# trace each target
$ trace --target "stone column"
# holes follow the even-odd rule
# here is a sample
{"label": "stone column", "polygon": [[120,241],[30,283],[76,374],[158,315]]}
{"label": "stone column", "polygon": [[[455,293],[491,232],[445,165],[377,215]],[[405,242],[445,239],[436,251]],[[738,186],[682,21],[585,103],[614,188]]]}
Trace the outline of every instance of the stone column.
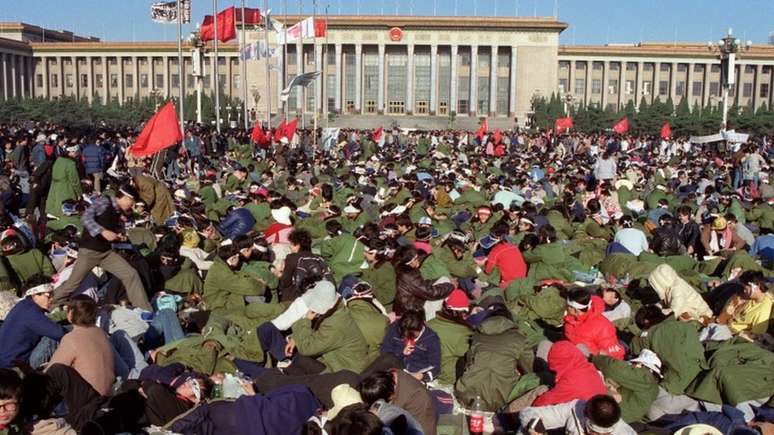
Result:
{"label": "stone column", "polygon": [[458,110],[458,100],[457,96],[458,92],[458,77],[457,73],[458,61],[458,45],[451,45],[450,70],[451,68],[450,77],[450,93],[449,112],[453,111],[456,113]]}
{"label": "stone column", "polygon": [[41,57],[42,65],[42,73],[44,78],[43,83],[43,97],[50,100],[50,86],[49,63],[49,57]]}
{"label": "stone column", "polygon": [[139,58],[135,55],[132,60],[134,66],[135,86],[135,98],[139,100],[141,93],[141,82],[140,77]]}
{"label": "stone column", "polygon": [[414,44],[409,44],[407,47],[407,66],[406,70],[407,76],[406,82],[407,88],[406,92],[405,113],[413,114],[415,110],[414,99]]}
{"label": "stone column", "polygon": [[624,94],[626,78],[626,62],[621,61],[619,67],[619,80],[618,101],[618,105],[619,111],[625,104],[625,96]]}
{"label": "stone column", "polygon": [[[228,91],[228,96],[234,96],[233,87],[233,57],[226,57],[227,67],[227,84],[226,84]],[[171,78],[170,81],[171,84]]]}
{"label": "stone column", "polygon": [[335,48],[335,110],[338,114],[342,112],[342,44],[336,44]]}
{"label": "stone column", "polygon": [[601,92],[601,97],[600,101],[602,110],[603,110],[607,107],[609,91],[608,88],[609,74],[610,62],[606,60],[603,64],[603,70]]}
{"label": "stone column", "polygon": [[686,94],[689,98],[688,99],[689,107],[693,109],[693,85],[694,71],[695,63],[689,63],[688,66],[687,76],[686,83],[687,81],[686,90]]}
{"label": "stone column", "polygon": [[676,91],[677,89],[677,77],[678,63],[672,63],[670,69],[670,92],[669,96],[671,97],[675,108],[679,102]]}
{"label": "stone column", "polygon": [[385,65],[385,44],[378,44],[378,91],[377,112],[380,114],[384,113],[385,79],[384,69]]}
{"label": "stone column", "polygon": [[27,78],[26,58],[23,56],[19,56],[20,80],[20,93],[22,98],[27,98],[27,91],[25,85]]}
{"label": "stone column", "polygon": [[88,94],[88,100],[90,104],[93,102],[94,90],[94,81],[93,64],[93,60],[91,56],[86,56],[87,66],[87,70],[88,78],[87,76]]}
{"label": "stone column", "polygon": [[575,86],[574,81],[576,77],[576,60],[570,60],[568,72],[569,72],[568,79],[568,89],[566,89],[566,93],[575,96]]}
{"label": "stone column", "polygon": [[591,91],[592,91],[591,83],[593,74],[593,60],[587,60],[586,64],[585,87],[583,103],[587,105],[591,104],[592,95]]}
{"label": "stone column", "polygon": [[489,116],[495,116],[497,111],[497,94],[498,62],[498,46],[494,45],[491,46],[490,63],[490,71]]}
{"label": "stone column", "polygon": [[0,58],[2,61],[2,74],[3,92],[4,100],[9,100],[8,90],[8,86],[7,63],[7,57],[9,56],[3,53],[0,53]]}
{"label": "stone column", "polygon": [[510,65],[510,69],[509,73],[510,75],[509,106],[509,116],[514,117],[516,113],[516,101],[517,79],[517,47],[511,47]]}
{"label": "stone column", "polygon": [[11,71],[12,95],[14,98],[18,97],[17,86],[17,75],[16,60],[17,56],[12,54],[6,56],[9,56],[11,61]]}
{"label": "stone column", "polygon": [[[321,74],[315,82],[315,108],[315,113],[320,113],[322,108],[322,96],[324,80],[324,74]],[[315,67],[316,71],[323,72],[323,58],[322,54],[323,46],[318,44],[315,48]]]}
{"label": "stone column", "polygon": [[430,61],[431,65],[430,80],[430,103],[429,114],[432,116],[436,115],[438,108],[438,83],[437,79],[438,75],[437,60],[437,51],[438,47],[434,44],[430,46]]}
{"label": "stone column", "polygon": [[[149,93],[156,93],[155,68],[155,64],[154,59],[151,55],[149,58],[148,56],[149,70],[149,77],[150,81],[149,86]],[[210,71],[211,79],[210,85],[215,82],[213,80],[214,70],[212,67]]]}
{"label": "stone column", "polygon": [[711,68],[712,64],[708,63],[704,65],[704,75],[703,88],[702,103],[702,107],[706,107],[711,103],[710,98],[711,98],[710,93],[711,72]]}
{"label": "stone column", "polygon": [[658,97],[660,100],[660,93],[659,95],[660,89],[661,68],[659,62],[654,62],[653,67],[653,81],[652,94],[651,103],[655,101]]}
{"label": "stone column", "polygon": [[103,66],[103,100],[106,104],[110,101],[109,82],[110,78],[109,75],[109,71],[108,60],[106,56],[103,56],[101,61]]}
{"label": "stone column", "polygon": [[478,48],[475,44],[470,47],[471,52],[470,63],[470,78],[469,101],[469,116],[476,116],[478,107],[477,106],[477,95],[478,73]]}
{"label": "stone column", "polygon": [[759,108],[761,104],[760,89],[760,85],[762,81],[763,71],[763,65],[755,65],[755,71],[753,89],[753,112]]}
{"label": "stone column", "polygon": [[638,107],[643,95],[644,95],[643,90],[644,63],[645,62],[640,61],[642,62],[638,62],[637,69],[637,73],[635,95],[635,106]]}
{"label": "stone column", "polygon": [[362,100],[363,92],[362,88],[363,78],[362,53],[362,44],[355,44],[355,97],[354,101],[355,107],[355,113],[359,114],[362,113]]}
{"label": "stone column", "polygon": [[78,62],[78,58],[74,56],[71,57],[72,67],[74,79],[74,84],[75,94],[76,100],[80,100],[81,96],[80,91],[81,91],[80,82],[80,74]]}
{"label": "stone column", "polygon": [[[168,56],[162,57],[163,65],[163,72],[164,76],[163,80],[164,92],[165,99],[169,98],[170,94],[171,81],[169,64],[170,60]],[[216,74],[216,86],[218,82],[217,80],[218,76]]]}
{"label": "stone column", "polygon": [[[295,75],[301,75],[304,71],[304,66],[303,45],[300,41],[296,46],[296,71]],[[296,108],[298,112],[302,112],[304,105],[304,87],[296,87]],[[340,48],[340,45],[337,45],[337,48]]]}
{"label": "stone column", "polygon": [[119,85],[119,93],[118,97],[120,106],[124,104],[125,96],[125,88],[124,65],[122,56],[117,56],[118,71]]}
{"label": "stone column", "polygon": [[59,96],[63,98],[65,91],[64,89],[65,85],[64,70],[63,59],[61,56],[57,58],[58,80],[59,90]]}

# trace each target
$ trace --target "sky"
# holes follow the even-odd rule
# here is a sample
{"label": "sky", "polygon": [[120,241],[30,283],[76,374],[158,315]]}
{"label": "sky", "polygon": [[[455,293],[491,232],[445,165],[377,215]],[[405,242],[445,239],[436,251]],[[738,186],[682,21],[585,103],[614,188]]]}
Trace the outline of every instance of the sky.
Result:
{"label": "sky", "polygon": [[[329,14],[343,14],[406,15],[512,16],[556,16],[570,26],[561,34],[561,44],[591,44],[653,42],[698,42],[717,41],[732,27],[737,38],[759,44],[768,43],[770,33],[774,31],[774,0],[738,0],[734,2],[723,0],[316,0],[318,13],[323,14],[327,6]],[[21,21],[50,28],[71,30],[80,35],[87,35],[113,41],[173,41],[176,34],[176,26],[153,23],[150,19],[149,9],[154,0],[0,0],[0,21]],[[312,14],[315,0],[268,0],[269,7],[275,14],[283,12],[283,7],[287,7],[288,13]],[[213,0],[192,0],[194,21],[201,21],[204,15],[212,13]],[[240,0],[217,0],[220,9],[233,5],[240,6]],[[246,0],[246,6],[264,8],[265,0]],[[186,25],[183,33],[187,35],[194,29],[194,25]]]}

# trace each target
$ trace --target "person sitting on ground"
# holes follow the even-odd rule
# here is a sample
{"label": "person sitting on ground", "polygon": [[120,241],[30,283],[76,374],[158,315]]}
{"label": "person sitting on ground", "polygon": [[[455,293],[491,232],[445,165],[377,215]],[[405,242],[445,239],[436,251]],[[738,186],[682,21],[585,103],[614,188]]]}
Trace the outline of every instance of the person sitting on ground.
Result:
{"label": "person sitting on ground", "polygon": [[425,325],[424,311],[410,311],[403,314],[401,318],[389,326],[381,346],[381,353],[393,354],[401,363],[406,371],[420,381],[429,382],[437,378],[441,370],[441,348],[440,341],[436,333]]}
{"label": "person sitting on ground", "polygon": [[591,355],[601,354],[608,355],[620,360],[624,358],[625,350],[619,342],[616,329],[610,320],[603,315],[605,308],[605,303],[599,296],[591,295],[586,289],[578,288],[571,291],[567,298],[567,314],[564,318],[564,332],[565,338],[574,344],[585,347]]}
{"label": "person sitting on ground", "polygon": [[675,318],[686,321],[695,320],[707,324],[713,316],[712,311],[702,297],[691,285],[678,275],[674,268],[667,264],[660,264],[652,271],[648,277],[648,281],[650,285],[660,298],[662,307],[671,310]]}
{"label": "person sitting on ground", "polygon": [[606,434],[623,435],[636,435],[635,430],[621,419],[622,412],[620,406],[613,397],[603,394],[592,396],[588,401],[580,400],[574,400],[566,403],[550,406],[526,408],[519,413],[522,434],[531,435],[542,435],[554,430],[563,429],[566,435],[602,435]]}
{"label": "person sitting on ground", "polygon": [[402,370],[393,369],[388,371],[380,371],[363,378],[358,386],[363,402],[376,411],[384,423],[388,425],[391,423],[381,411],[379,406],[384,403],[395,406],[409,413],[420,426],[425,435],[436,435],[438,417],[429,391],[415,378]]}
{"label": "person sitting on ground", "polygon": [[0,369],[0,434],[5,435],[19,435],[23,433],[19,419],[19,415],[23,384],[21,379],[15,371],[6,368]]}
{"label": "person sitting on ground", "polygon": [[562,404],[576,400],[587,400],[598,394],[605,394],[607,390],[601,377],[594,366],[589,362],[581,351],[576,345],[568,341],[559,341],[550,347],[547,357],[548,368],[555,373],[554,386],[546,392],[537,397],[531,405],[537,407]]}
{"label": "person sitting on ground", "polygon": [[727,325],[733,334],[743,334],[750,338],[754,338],[768,331],[774,303],[774,299],[767,289],[767,284],[762,272],[756,271],[745,271],[739,276],[739,281],[744,287],[742,293],[734,295],[727,303],[722,312],[718,317],[718,323]]}

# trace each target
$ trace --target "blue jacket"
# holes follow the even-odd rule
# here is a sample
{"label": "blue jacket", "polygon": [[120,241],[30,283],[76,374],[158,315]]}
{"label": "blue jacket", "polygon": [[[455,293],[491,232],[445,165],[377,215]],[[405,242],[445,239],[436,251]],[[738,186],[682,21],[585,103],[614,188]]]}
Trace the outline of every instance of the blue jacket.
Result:
{"label": "blue jacket", "polygon": [[414,352],[407,356],[402,353],[405,346],[404,340],[400,335],[399,322],[395,321],[389,326],[381,346],[381,354],[390,353],[399,359],[403,363],[404,369],[411,373],[424,372],[423,380],[427,382],[437,378],[441,370],[441,353],[440,340],[436,333],[430,328],[426,326],[420,337],[416,340]]}
{"label": "blue jacket", "polygon": [[31,150],[30,158],[35,167],[39,166],[46,160],[45,147],[45,143],[36,143]]}
{"label": "blue jacket", "polygon": [[247,208],[238,208],[233,210],[224,218],[219,227],[219,231],[227,238],[232,239],[232,240],[241,235],[246,234],[251,231],[256,223],[257,222]]}
{"label": "blue jacket", "polygon": [[27,362],[34,348],[43,336],[59,341],[63,336],[65,332],[62,327],[48,318],[43,310],[33,302],[28,296],[15,305],[8,314],[0,329],[0,368],[7,368],[12,367],[14,361],[19,360]]}
{"label": "blue jacket", "polygon": [[102,147],[95,144],[88,144],[83,149],[81,153],[86,174],[91,174],[104,171],[105,161],[105,151]]}

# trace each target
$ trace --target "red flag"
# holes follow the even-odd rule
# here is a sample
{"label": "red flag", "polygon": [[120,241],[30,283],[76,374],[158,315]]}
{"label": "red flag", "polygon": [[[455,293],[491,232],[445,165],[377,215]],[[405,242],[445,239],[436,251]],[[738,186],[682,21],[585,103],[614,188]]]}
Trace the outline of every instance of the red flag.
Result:
{"label": "red flag", "polygon": [[[217,39],[223,43],[236,38],[236,29],[235,25],[236,21],[236,9],[232,6],[222,11],[217,14],[217,22],[218,32]],[[215,28],[213,19],[211,15],[206,15],[200,28],[200,38],[204,41],[209,41],[215,39]]]}
{"label": "red flag", "polygon": [[298,120],[298,118],[296,118],[293,120],[285,126],[284,131],[284,136],[289,140],[287,141],[292,141],[293,137],[295,136]]}
{"label": "red flag", "polygon": [[667,139],[672,136],[671,126],[670,125],[668,121],[667,121],[662,126],[660,135],[662,139]]}
{"label": "red flag", "polygon": [[146,122],[145,126],[135,142],[130,148],[130,152],[137,157],[143,157],[151,155],[161,150],[174,145],[182,141],[182,135],[178,117],[173,102],[169,101],[152,117]]}
{"label": "red flag", "polygon": [[629,129],[628,117],[625,117],[620,120],[613,126],[613,130],[618,134],[622,134],[626,133]]}
{"label": "red flag", "polygon": [[260,122],[257,121],[251,134],[251,138],[253,142],[259,145],[268,145],[269,139],[265,134],[262,127],[261,128]]}
{"label": "red flag", "polygon": [[476,134],[476,137],[481,141],[483,140],[483,136],[487,133],[488,129],[488,123],[486,119],[484,119],[479,128]]}
{"label": "red flag", "polygon": [[242,9],[237,7],[236,12],[236,21],[240,23],[244,22],[245,25],[257,25],[261,23],[262,19],[260,9],[256,8],[244,8],[244,20],[242,20]]}
{"label": "red flag", "polygon": [[374,142],[379,143],[382,137],[383,133],[383,127],[380,127],[374,131],[372,135],[373,139]]}
{"label": "red flag", "polygon": [[493,135],[494,144],[496,145],[500,143],[502,140],[502,134],[500,130],[501,129],[495,129]]}
{"label": "red flag", "polygon": [[284,133],[286,126],[286,124],[284,120],[276,127],[274,134],[274,140],[278,143],[283,136],[284,138]]}
{"label": "red flag", "polygon": [[556,119],[555,124],[555,130],[556,134],[562,134],[574,126],[572,117],[566,117],[564,118],[560,118]]}
{"label": "red flag", "polygon": [[319,38],[326,37],[327,33],[327,21],[322,19],[316,19],[314,22],[314,36],[315,38]]}

